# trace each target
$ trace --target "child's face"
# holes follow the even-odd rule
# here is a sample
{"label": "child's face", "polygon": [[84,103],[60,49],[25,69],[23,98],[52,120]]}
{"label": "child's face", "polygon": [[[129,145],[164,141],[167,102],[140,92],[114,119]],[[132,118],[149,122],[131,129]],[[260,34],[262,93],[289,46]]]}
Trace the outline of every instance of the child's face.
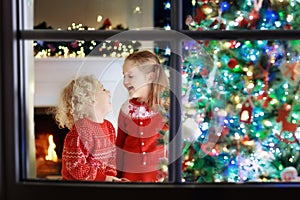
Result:
{"label": "child's face", "polygon": [[133,61],[129,60],[125,62],[123,66],[123,74],[124,78],[123,83],[126,88],[128,91],[130,97],[133,98],[138,98],[141,100],[146,100],[148,97],[150,86],[151,80],[149,74],[146,74],[140,70],[138,66],[137,66]]}
{"label": "child's face", "polygon": [[100,112],[104,115],[108,114],[112,109],[111,101],[110,92],[109,90],[105,89],[101,83],[99,83],[98,87],[97,85],[97,90],[95,94],[95,101],[96,99],[95,105],[95,109]]}

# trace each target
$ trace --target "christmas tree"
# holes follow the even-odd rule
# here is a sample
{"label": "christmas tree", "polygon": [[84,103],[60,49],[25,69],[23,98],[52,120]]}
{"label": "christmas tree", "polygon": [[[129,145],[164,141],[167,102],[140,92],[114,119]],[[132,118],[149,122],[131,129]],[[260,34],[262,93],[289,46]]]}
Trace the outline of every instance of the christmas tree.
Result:
{"label": "christmas tree", "polygon": [[[184,44],[185,49],[182,70],[183,95],[182,100],[183,125],[182,132],[183,141],[182,176],[183,181],[204,183],[219,182],[266,182],[285,181],[284,170],[291,167],[296,169],[296,173],[288,180],[295,181],[300,170],[299,142],[300,138],[300,123],[299,84],[300,76],[298,47],[300,43],[296,40],[287,41],[253,40],[211,41],[191,41]],[[198,0],[195,4],[195,15],[187,15],[186,24],[190,30],[250,30],[258,30],[299,29],[300,2],[293,0],[276,1],[272,0],[223,0],[219,1],[211,0]],[[209,55],[210,59],[202,55]]]}

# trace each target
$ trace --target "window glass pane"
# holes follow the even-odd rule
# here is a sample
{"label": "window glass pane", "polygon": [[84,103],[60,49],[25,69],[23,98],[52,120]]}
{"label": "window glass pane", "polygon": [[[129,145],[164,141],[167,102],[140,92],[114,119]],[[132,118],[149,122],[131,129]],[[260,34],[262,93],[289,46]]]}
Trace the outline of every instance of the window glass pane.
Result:
{"label": "window glass pane", "polygon": [[[64,155],[68,158],[68,154],[63,151],[65,145],[71,145],[72,141],[66,139],[69,132],[72,128],[59,126],[55,118],[54,108],[59,105],[61,92],[70,81],[83,76],[92,74],[102,83],[104,88],[110,91],[111,110],[104,118],[112,123],[116,137],[119,133],[119,121],[120,111],[126,105],[125,109],[133,111],[128,113],[128,119],[120,122],[132,122],[130,126],[133,130],[127,128],[122,131],[130,136],[126,151],[136,151],[138,163],[143,171],[138,171],[134,173],[149,173],[149,177],[155,177],[156,179],[145,179],[144,182],[168,182],[168,132],[169,116],[168,112],[169,102],[169,88],[168,84],[169,74],[169,43],[162,41],[157,42],[151,41],[129,41],[119,40],[115,38],[107,41],[27,41],[26,46],[32,62],[27,62],[26,70],[34,72],[34,76],[29,78],[30,85],[34,85],[34,89],[26,91],[31,97],[29,110],[33,110],[33,115],[28,124],[35,128],[28,131],[28,138],[35,138],[28,142],[29,157],[31,161],[26,177],[34,179],[55,179],[62,180],[62,175]],[[131,95],[126,88],[136,87],[139,92],[138,83],[128,80],[127,73],[133,75],[130,71],[123,75],[124,58],[137,50],[151,50],[158,59],[161,65],[150,66],[154,69],[149,72],[154,74],[148,77],[158,85],[163,86],[165,91],[157,94],[162,104],[154,103],[155,112],[136,102],[132,105],[125,104],[129,98],[134,98],[135,92]],[[106,155],[100,152],[101,159],[117,159],[116,154]],[[153,75],[156,73],[164,73],[167,82],[160,81],[160,75]],[[152,169],[159,170],[150,176],[148,165]],[[73,149],[78,157],[79,149]],[[83,174],[85,168],[80,168],[79,172]],[[66,162],[66,168],[72,161],[70,160]],[[98,141],[105,146],[105,140]],[[133,182],[141,180],[132,177]],[[160,151],[153,153],[157,146]],[[140,170],[139,166],[134,166],[136,170]],[[92,159],[88,153],[87,160]],[[127,157],[124,162],[128,164],[134,161],[126,162]],[[113,147],[119,148],[114,142]],[[149,79],[140,79],[144,82]],[[86,87],[84,93],[90,87]],[[139,124],[136,128],[135,123]],[[143,77],[144,73],[139,76]],[[72,118],[76,117],[75,113]]]}
{"label": "window glass pane", "polygon": [[182,89],[183,96],[182,100],[183,124],[182,128],[183,150],[182,177],[185,182],[197,182],[201,183],[222,182],[226,183],[233,182],[239,183],[250,182],[258,182],[299,181],[299,141],[300,137],[299,130],[299,93],[299,85],[300,75],[298,50],[299,46],[299,40],[285,41],[236,41],[187,41],[183,44],[185,53],[182,68]]}
{"label": "window glass pane", "polygon": [[30,28],[41,29],[48,29],[77,30],[117,30],[132,29],[148,27],[169,27],[170,15],[170,2],[166,6],[167,1],[163,1],[157,0],[153,1],[145,0],[113,0],[109,1],[103,0],[91,0],[87,1],[75,0],[66,0],[62,1],[58,0],[50,1],[35,0],[33,8],[33,15],[34,27]]}
{"label": "window glass pane", "polygon": [[300,11],[300,1],[288,0],[279,1],[273,0],[269,1],[257,0],[247,0],[215,1],[195,1],[184,1],[183,13],[185,29],[196,30],[282,30],[299,29],[298,15]]}

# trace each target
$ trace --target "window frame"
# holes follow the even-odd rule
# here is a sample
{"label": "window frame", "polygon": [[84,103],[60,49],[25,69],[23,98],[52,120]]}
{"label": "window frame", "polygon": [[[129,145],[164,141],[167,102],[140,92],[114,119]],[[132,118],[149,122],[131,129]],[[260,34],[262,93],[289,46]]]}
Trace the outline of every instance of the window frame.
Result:
{"label": "window frame", "polygon": [[[41,30],[19,30],[20,20],[19,9],[22,9],[22,1],[2,0],[0,4],[1,15],[0,32],[1,41],[0,45],[1,77],[1,101],[0,108],[1,112],[0,153],[0,200],[29,199],[53,199],[62,196],[67,196],[72,199],[82,199],[88,197],[94,198],[109,195],[110,199],[123,195],[144,197],[150,193],[154,197],[169,196],[173,196],[185,198],[200,198],[202,195],[221,198],[226,196],[234,199],[235,197],[240,198],[240,195],[246,195],[250,198],[256,198],[259,191],[263,191],[265,195],[297,195],[300,190],[300,183],[253,183],[235,184],[227,183],[201,184],[193,183],[185,184],[180,182],[181,160],[179,159],[171,165],[171,180],[174,182],[164,183],[94,183],[71,182],[36,180],[27,180],[22,176],[24,173],[22,166],[26,165],[26,159],[20,160],[21,154],[25,151],[26,117],[26,102],[25,98],[26,92],[25,78],[22,68],[22,40],[43,39],[51,39],[55,40],[64,39],[104,39],[118,33],[118,31],[94,31],[90,32],[76,31],[72,32]],[[172,29],[182,33],[194,39],[209,40],[251,39],[255,40],[270,39],[280,39],[285,40],[300,39],[300,30],[252,31],[200,31],[198,32],[181,30],[182,24],[181,0],[172,0],[171,21],[171,25]],[[171,102],[171,132],[180,129],[180,102],[176,102],[174,98]],[[181,81],[180,77],[175,77],[171,82],[171,88],[175,89],[175,93],[180,92],[180,87],[176,87]],[[172,56],[171,61],[175,63],[180,62],[178,58]],[[155,37],[155,34],[149,33],[149,37]]]}

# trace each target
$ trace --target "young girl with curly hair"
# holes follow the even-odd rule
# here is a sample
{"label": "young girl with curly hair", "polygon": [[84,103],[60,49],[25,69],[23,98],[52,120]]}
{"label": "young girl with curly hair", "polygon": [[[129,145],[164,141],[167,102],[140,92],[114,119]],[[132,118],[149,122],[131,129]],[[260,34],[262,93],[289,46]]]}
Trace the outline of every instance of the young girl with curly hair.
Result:
{"label": "young girl with curly hair", "polygon": [[112,106],[110,102],[110,91],[105,89],[101,83],[92,75],[87,75],[78,77],[70,82],[62,91],[58,105],[56,106],[54,115],[57,123],[60,128],[67,128],[70,130],[65,138],[62,156],[62,168],[61,172],[63,180],[101,181],[124,181],[116,177],[117,173],[116,168],[116,150],[115,146],[116,134],[115,129],[110,121],[104,118],[112,110]]}

